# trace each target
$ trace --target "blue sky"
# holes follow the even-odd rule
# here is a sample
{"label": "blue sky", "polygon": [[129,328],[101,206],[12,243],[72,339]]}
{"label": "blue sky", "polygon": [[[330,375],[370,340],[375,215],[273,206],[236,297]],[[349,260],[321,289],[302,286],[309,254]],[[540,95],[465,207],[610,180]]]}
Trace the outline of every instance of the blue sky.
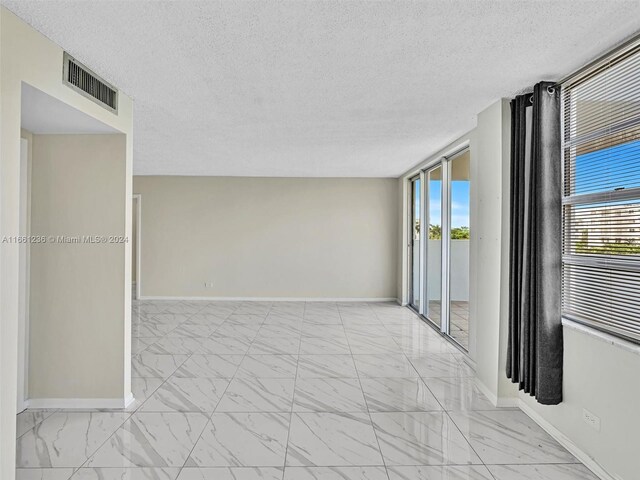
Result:
{"label": "blue sky", "polygon": [[618,188],[630,188],[640,186],[640,139],[630,142],[603,149],[577,156],[575,161],[574,188],[574,194],[592,193],[612,190]]}
{"label": "blue sky", "polygon": [[[452,181],[452,188],[451,221],[453,228],[464,226],[469,226],[469,181]],[[429,190],[429,200],[431,217],[441,219],[441,182],[435,180],[431,182]],[[418,206],[420,203],[420,193],[418,190],[416,201]],[[441,223],[432,220],[431,224]]]}

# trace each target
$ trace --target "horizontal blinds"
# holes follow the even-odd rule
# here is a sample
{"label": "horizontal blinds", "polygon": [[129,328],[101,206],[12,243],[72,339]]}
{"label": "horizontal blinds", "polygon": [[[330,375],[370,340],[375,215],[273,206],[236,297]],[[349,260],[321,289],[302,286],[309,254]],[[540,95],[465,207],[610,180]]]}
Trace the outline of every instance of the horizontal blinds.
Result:
{"label": "horizontal blinds", "polygon": [[563,231],[563,316],[635,341],[640,342],[640,51],[637,46],[618,58],[613,58],[597,71],[563,89],[564,136],[563,141],[564,165]]}
{"label": "horizontal blinds", "polygon": [[563,279],[564,291],[562,304],[564,316],[569,318],[621,336],[627,337],[636,341],[640,341],[640,310],[638,306],[640,302],[640,272],[636,272],[584,265],[564,264]]}

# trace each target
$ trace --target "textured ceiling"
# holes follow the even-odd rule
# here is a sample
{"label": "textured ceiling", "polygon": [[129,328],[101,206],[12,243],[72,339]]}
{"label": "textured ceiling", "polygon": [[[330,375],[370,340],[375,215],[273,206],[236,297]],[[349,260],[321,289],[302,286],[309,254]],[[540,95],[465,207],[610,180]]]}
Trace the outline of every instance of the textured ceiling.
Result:
{"label": "textured ceiling", "polygon": [[476,114],[500,97],[510,96],[543,79],[559,79],[640,29],[640,1],[426,1],[420,2],[288,1],[55,1],[1,0],[1,3],[135,99],[134,173],[142,174],[278,176],[397,176],[474,126]]}

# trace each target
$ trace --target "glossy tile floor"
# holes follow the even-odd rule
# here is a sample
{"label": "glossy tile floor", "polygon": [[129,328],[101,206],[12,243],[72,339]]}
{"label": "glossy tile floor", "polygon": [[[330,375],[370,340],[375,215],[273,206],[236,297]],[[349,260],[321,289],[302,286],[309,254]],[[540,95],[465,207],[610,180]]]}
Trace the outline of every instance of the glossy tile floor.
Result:
{"label": "glossy tile floor", "polygon": [[18,416],[17,478],[23,480],[97,479],[102,480],[231,480],[278,479],[423,480],[595,480],[588,470],[519,410],[495,409],[475,388],[471,370],[463,361],[463,356],[406,308],[392,304],[216,302],[133,302],[133,389],[137,402],[127,411],[26,411]]}
{"label": "glossy tile floor", "polygon": [[[464,350],[468,350],[469,346],[469,301],[451,301],[450,310],[450,335]],[[441,302],[437,300],[429,300],[428,305],[428,318],[439,328],[441,321]]]}

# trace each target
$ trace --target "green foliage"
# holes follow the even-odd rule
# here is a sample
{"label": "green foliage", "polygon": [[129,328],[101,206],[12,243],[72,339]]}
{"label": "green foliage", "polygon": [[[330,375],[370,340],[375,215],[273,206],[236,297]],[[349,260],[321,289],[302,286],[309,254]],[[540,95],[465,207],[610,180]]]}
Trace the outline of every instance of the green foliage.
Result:
{"label": "green foliage", "polygon": [[631,240],[616,239],[613,241],[608,241],[600,245],[590,245],[585,241],[582,240],[576,243],[575,250],[576,255],[577,254],[608,255],[640,255],[640,245],[637,241]]}
{"label": "green foliage", "polygon": [[[451,240],[468,240],[470,237],[470,229],[466,226],[451,228]],[[429,227],[429,240],[440,240],[442,237],[442,231],[440,225],[432,225],[432,223]]]}
{"label": "green foliage", "polygon": [[453,228],[451,230],[451,239],[454,240],[466,240],[470,239],[470,232],[469,227],[465,226],[461,226],[463,227],[459,227]]}

